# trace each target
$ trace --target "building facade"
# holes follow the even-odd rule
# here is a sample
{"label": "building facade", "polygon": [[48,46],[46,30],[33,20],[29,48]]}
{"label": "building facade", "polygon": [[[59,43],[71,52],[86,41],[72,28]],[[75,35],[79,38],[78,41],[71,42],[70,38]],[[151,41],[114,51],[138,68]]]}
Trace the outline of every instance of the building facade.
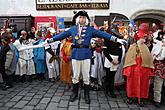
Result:
{"label": "building facade", "polygon": [[[76,1],[81,4],[90,2],[94,4],[95,5],[91,5],[88,7],[84,7],[86,8],[93,7],[93,9],[85,9],[88,13],[90,17],[97,16],[108,16],[112,13],[117,13],[121,14],[125,16],[130,20],[132,19],[139,20],[140,22],[144,21],[155,22],[163,24],[165,24],[165,10],[164,6],[165,4],[165,0],[4,0],[0,0],[1,7],[0,8],[0,17],[7,16],[28,16],[30,15],[34,17],[37,16],[49,16],[64,17],[66,22],[67,21],[71,21],[72,17],[75,14],[72,12],[82,10],[74,4],[75,5],[65,5],[74,1]],[[51,7],[55,7],[51,4],[55,3],[56,2],[63,4],[64,5],[58,5],[58,7],[56,6],[56,9],[51,9]],[[108,1],[109,6],[107,7],[109,8],[105,7],[108,5],[101,4],[102,5],[97,5],[97,3],[103,2],[103,3]],[[72,9],[74,7],[77,9]],[[41,8],[41,4],[43,4],[42,6]],[[97,2],[96,3],[96,4],[93,3]],[[44,5],[47,4],[49,5]],[[66,8],[68,7],[69,9]],[[99,9],[94,9],[97,8]]]}

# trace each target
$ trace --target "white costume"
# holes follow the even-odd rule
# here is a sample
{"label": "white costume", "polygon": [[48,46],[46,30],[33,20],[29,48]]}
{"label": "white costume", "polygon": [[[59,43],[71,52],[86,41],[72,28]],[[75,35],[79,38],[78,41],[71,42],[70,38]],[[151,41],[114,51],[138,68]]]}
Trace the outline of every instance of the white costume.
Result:
{"label": "white costume", "polygon": [[[90,76],[97,79],[99,85],[102,85],[102,79],[105,75],[103,68],[103,58],[102,54],[103,56],[102,51],[98,52],[95,50],[93,52],[93,56],[94,58],[91,65],[91,72]],[[91,41],[91,46],[95,47],[96,45],[96,40],[97,42],[98,38],[92,38]]]}
{"label": "white costume", "polygon": [[95,64],[91,65],[91,77],[93,77],[97,79],[100,86],[101,84],[102,86],[102,79],[105,75],[104,74],[103,67],[103,63],[102,54],[95,51],[94,52],[93,54],[95,54],[92,56],[96,57],[94,59],[94,63]]}
{"label": "white costume", "polygon": [[[32,59],[34,55],[33,54],[33,49],[29,49],[25,50],[19,51],[19,56],[16,70],[15,75],[21,75],[19,76],[26,75],[30,75],[35,74],[35,69],[33,59]],[[18,50],[22,48],[22,47],[31,46],[33,45],[30,39],[28,40],[24,40],[22,43],[22,45],[19,40],[16,40],[14,43],[14,45]]]}
{"label": "white costume", "polygon": [[[49,61],[52,56],[47,50],[46,53],[46,62],[48,70],[48,74],[49,78],[53,78],[54,76],[55,80],[59,75],[60,71],[60,65],[58,61],[56,60],[55,60],[51,63],[49,63]],[[51,48],[55,54],[56,52],[57,47],[58,49],[58,45],[62,42],[59,41],[55,41],[57,42],[52,43],[48,46],[45,47],[45,49]]]}

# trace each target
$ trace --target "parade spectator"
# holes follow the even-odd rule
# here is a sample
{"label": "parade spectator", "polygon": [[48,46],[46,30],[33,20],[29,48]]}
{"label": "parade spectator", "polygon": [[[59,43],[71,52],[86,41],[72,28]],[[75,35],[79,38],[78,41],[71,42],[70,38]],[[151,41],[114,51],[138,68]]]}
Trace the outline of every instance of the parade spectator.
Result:
{"label": "parade spectator", "polygon": [[17,25],[15,23],[13,26],[12,24],[11,30],[12,28],[12,33],[15,39],[17,39]]}
{"label": "parade spectator", "polygon": [[2,76],[4,83],[3,90],[5,90],[9,88],[13,87],[13,83],[14,73],[16,69],[16,52],[14,47],[11,41],[10,40],[12,37],[12,35],[8,33],[3,33],[2,38],[2,46],[0,50],[0,72],[2,75]]}
{"label": "parade spectator", "polygon": [[35,27],[31,27],[31,30],[29,31],[29,35],[31,39],[34,39],[35,37],[35,31],[36,33]]}
{"label": "parade spectator", "polygon": [[13,44],[15,41],[15,37],[14,37],[12,29],[8,28],[7,28],[5,32],[10,34],[11,36],[10,40]]}
{"label": "parade spectator", "polygon": [[52,38],[52,36],[50,30],[47,30],[47,35],[46,33],[45,39],[47,39],[48,37],[48,39]]}

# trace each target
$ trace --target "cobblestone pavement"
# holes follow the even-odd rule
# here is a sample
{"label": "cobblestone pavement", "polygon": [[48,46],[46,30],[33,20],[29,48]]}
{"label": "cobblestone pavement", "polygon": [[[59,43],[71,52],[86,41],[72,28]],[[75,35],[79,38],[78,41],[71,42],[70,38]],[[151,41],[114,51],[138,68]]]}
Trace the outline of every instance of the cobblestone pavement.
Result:
{"label": "cobblestone pavement", "polygon": [[53,83],[46,81],[34,81],[31,83],[18,83],[12,88],[5,91],[0,90],[0,110],[165,110],[165,107],[163,106],[159,109],[154,107],[150,101],[149,103],[149,101],[145,103],[145,107],[140,107],[136,104],[132,104],[130,105],[126,103],[126,98],[125,91],[123,90],[116,90],[117,98],[114,98],[106,97],[103,91],[90,91],[91,104],[85,104],[83,92],[83,89],[80,90],[78,99],[74,102],[69,102],[70,97],[72,92],[70,91],[72,90],[67,90],[67,87],[60,81]]}

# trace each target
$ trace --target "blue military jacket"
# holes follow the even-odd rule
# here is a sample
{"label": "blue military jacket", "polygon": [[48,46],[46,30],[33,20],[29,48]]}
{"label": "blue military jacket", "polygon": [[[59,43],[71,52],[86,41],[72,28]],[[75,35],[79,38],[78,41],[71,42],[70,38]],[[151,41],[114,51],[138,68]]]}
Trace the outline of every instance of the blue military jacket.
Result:
{"label": "blue military jacket", "polygon": [[[64,39],[70,36],[72,36],[73,44],[74,45],[88,45],[89,47],[91,39],[91,38],[95,37],[104,38],[106,39],[115,41],[116,37],[113,36],[105,32],[98,30],[94,29],[94,28],[89,26],[85,27],[82,27],[81,34],[82,35],[78,35],[78,26],[76,25],[70,28],[70,29],[59,34],[54,36],[53,39],[55,41]],[[87,59],[91,59],[92,55],[92,50],[89,48],[72,48],[71,59],[82,60]]]}

